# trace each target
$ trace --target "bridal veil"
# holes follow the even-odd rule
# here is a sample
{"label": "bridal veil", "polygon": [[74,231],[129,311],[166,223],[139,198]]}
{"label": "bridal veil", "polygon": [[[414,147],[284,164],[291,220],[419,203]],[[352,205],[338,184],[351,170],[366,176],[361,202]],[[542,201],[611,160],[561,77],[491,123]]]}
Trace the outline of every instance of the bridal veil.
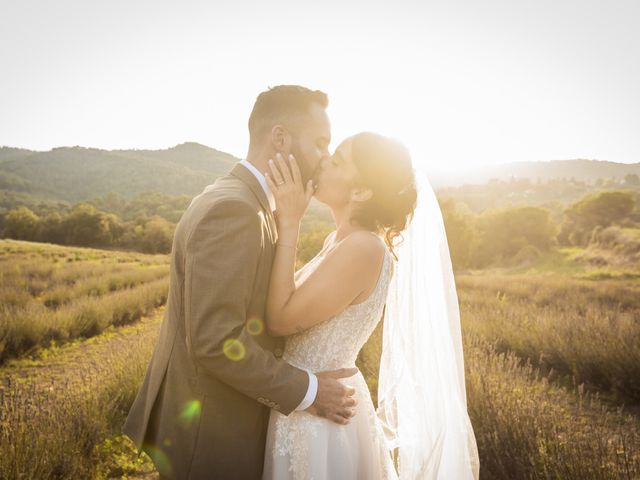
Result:
{"label": "bridal veil", "polygon": [[435,479],[477,480],[479,476],[479,459],[475,437],[467,411],[464,364],[458,301],[445,229],[439,204],[426,175],[416,170],[417,204],[412,221],[403,234],[404,241],[396,248],[398,259],[388,293],[384,323],[378,394],[378,415],[384,426],[389,449],[394,451],[400,480]]}

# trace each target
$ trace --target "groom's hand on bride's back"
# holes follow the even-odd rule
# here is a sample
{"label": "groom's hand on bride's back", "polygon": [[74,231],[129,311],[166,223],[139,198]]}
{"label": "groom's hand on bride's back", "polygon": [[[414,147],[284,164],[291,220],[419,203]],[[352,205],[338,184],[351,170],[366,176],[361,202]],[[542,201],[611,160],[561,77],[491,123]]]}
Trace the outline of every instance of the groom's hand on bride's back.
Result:
{"label": "groom's hand on bride's back", "polygon": [[344,368],[336,370],[317,373],[318,385],[317,395],[314,402],[306,411],[314,415],[326,418],[338,424],[345,425],[349,423],[350,418],[355,415],[356,398],[354,398],[355,388],[343,384],[338,379],[354,376],[359,370],[356,368]]}

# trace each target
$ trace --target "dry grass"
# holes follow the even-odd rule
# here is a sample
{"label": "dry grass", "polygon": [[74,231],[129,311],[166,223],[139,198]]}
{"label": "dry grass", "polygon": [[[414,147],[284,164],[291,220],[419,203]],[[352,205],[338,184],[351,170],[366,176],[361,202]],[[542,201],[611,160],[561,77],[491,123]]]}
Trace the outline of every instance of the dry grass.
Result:
{"label": "dry grass", "polygon": [[[580,271],[578,279],[566,274],[524,275],[509,275],[480,272],[476,275],[457,275],[463,331],[468,407],[479,449],[482,479],[603,479],[640,479],[640,421],[638,395],[640,384],[640,284],[628,279],[593,281],[592,273]],[[382,328],[378,328],[359,356],[358,363],[375,397]]]}
{"label": "dry grass", "polygon": [[41,360],[15,360],[1,370],[0,397],[0,479],[91,478],[121,478],[125,473],[149,470],[151,464],[142,457],[137,460],[130,442],[117,435],[141,382],[154,345],[162,312],[134,325],[118,329],[111,328],[101,335],[84,342],[77,341],[58,348],[48,349]]}
{"label": "dry grass", "polygon": [[[479,450],[481,479],[515,480],[520,479],[604,480],[621,479],[637,479],[640,475],[640,419],[617,408],[609,407],[579,387],[569,390],[556,385],[529,363],[521,360],[513,352],[499,353],[491,343],[469,331],[463,333],[468,409]],[[374,398],[377,387],[377,371],[381,345],[381,329],[378,328],[359,356],[358,365],[366,377]]]}
{"label": "dry grass", "polygon": [[616,226],[612,226],[602,229],[596,229],[592,235],[591,241],[588,247],[578,258],[581,261],[591,265],[606,266],[612,266],[625,268],[640,266],[640,229],[636,228],[623,228]]}
{"label": "dry grass", "polygon": [[499,275],[459,276],[457,280],[464,330],[494,342],[499,352],[512,351],[521,357],[530,359],[534,365],[546,372],[574,377],[577,383],[586,383],[587,387],[614,394],[622,403],[640,404],[640,285],[637,281],[609,280],[588,281],[560,275],[549,274],[544,276]]}
{"label": "dry grass", "polygon": [[98,334],[110,325],[121,325],[133,322],[165,302],[168,288],[168,257],[67,247],[5,240],[0,242],[0,364],[8,359],[32,352],[37,349],[49,345],[51,341],[66,341],[79,337],[88,337]]}
{"label": "dry grass", "polygon": [[[631,404],[637,391],[638,319],[640,308],[639,286],[631,280],[586,280],[557,275],[490,275],[458,277],[463,327],[468,407],[480,451],[482,479],[574,479],[640,479],[640,418],[599,398],[599,392],[612,391]],[[92,313],[68,318],[97,318],[103,333],[88,339],[72,339],[96,328],[89,322],[69,321],[68,343],[41,350],[38,359],[12,359],[0,371],[0,478],[124,478],[153,476],[153,469],[144,456],[137,458],[129,441],[118,433],[142,379],[156,339],[160,315],[116,329],[112,318],[133,320],[139,313],[141,287],[149,288],[148,298],[155,299],[154,286],[164,282],[163,278],[93,295],[70,294],[72,298],[47,308],[49,325],[55,317],[83,304]],[[359,356],[358,363],[375,395],[381,332],[378,328]],[[47,262],[34,262],[21,273],[38,283],[39,299],[55,288]],[[78,274],[88,273],[82,262],[107,262],[119,253],[65,249],[83,251],[76,261]],[[70,274],[59,272],[71,292],[89,291],[78,285],[100,275],[74,280]],[[130,293],[129,301],[122,300],[116,317],[110,308],[115,296]],[[34,255],[22,244],[20,255]],[[160,261],[139,268],[152,270]],[[123,258],[121,265],[132,263],[131,258]],[[47,248],[37,255],[53,255]],[[116,275],[131,271],[127,269],[107,274]],[[574,383],[563,381],[574,376]]]}
{"label": "dry grass", "polygon": [[466,334],[465,344],[466,380],[469,412],[479,449],[482,478],[499,479],[543,479],[588,480],[637,479],[640,475],[640,419],[605,405],[579,388],[570,391],[554,385],[529,363],[523,363],[513,352],[499,353],[486,340]]}

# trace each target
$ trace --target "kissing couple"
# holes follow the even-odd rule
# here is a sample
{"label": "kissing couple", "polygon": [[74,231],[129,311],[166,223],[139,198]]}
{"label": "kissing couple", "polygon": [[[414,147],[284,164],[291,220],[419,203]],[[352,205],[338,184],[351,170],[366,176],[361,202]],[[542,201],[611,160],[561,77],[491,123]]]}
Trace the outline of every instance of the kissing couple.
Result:
{"label": "kissing couple", "polygon": [[[413,167],[408,150],[398,141],[367,131],[345,139],[330,155],[331,138],[327,94],[294,85],[280,85],[259,94],[248,121],[250,140],[247,156],[194,199],[178,223],[172,245],[168,301],[157,343],[142,385],[122,429],[153,461],[162,479],[293,479],[336,480],[417,479],[478,480],[479,466],[477,447],[467,408],[458,302],[441,212],[429,181]],[[296,271],[295,267],[300,222],[313,196],[331,209],[336,226],[316,256]],[[377,407],[373,403],[365,378],[354,365],[358,354],[380,320],[384,320]]]}

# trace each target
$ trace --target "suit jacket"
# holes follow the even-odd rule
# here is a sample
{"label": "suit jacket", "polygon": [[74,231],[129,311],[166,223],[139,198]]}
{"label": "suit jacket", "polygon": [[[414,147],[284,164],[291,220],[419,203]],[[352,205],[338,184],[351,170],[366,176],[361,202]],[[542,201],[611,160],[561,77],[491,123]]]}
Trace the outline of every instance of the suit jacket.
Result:
{"label": "suit jacket", "polygon": [[282,339],[271,337],[265,332],[264,313],[276,238],[275,223],[265,193],[252,173],[238,163],[230,173],[219,179],[194,199],[178,223],[172,244],[170,283],[167,305],[156,346],[143,382],[123,428],[139,449],[149,454],[162,476],[177,479],[259,479],[262,473],[269,407],[288,415],[301,403],[308,387],[308,374],[282,361]]}

